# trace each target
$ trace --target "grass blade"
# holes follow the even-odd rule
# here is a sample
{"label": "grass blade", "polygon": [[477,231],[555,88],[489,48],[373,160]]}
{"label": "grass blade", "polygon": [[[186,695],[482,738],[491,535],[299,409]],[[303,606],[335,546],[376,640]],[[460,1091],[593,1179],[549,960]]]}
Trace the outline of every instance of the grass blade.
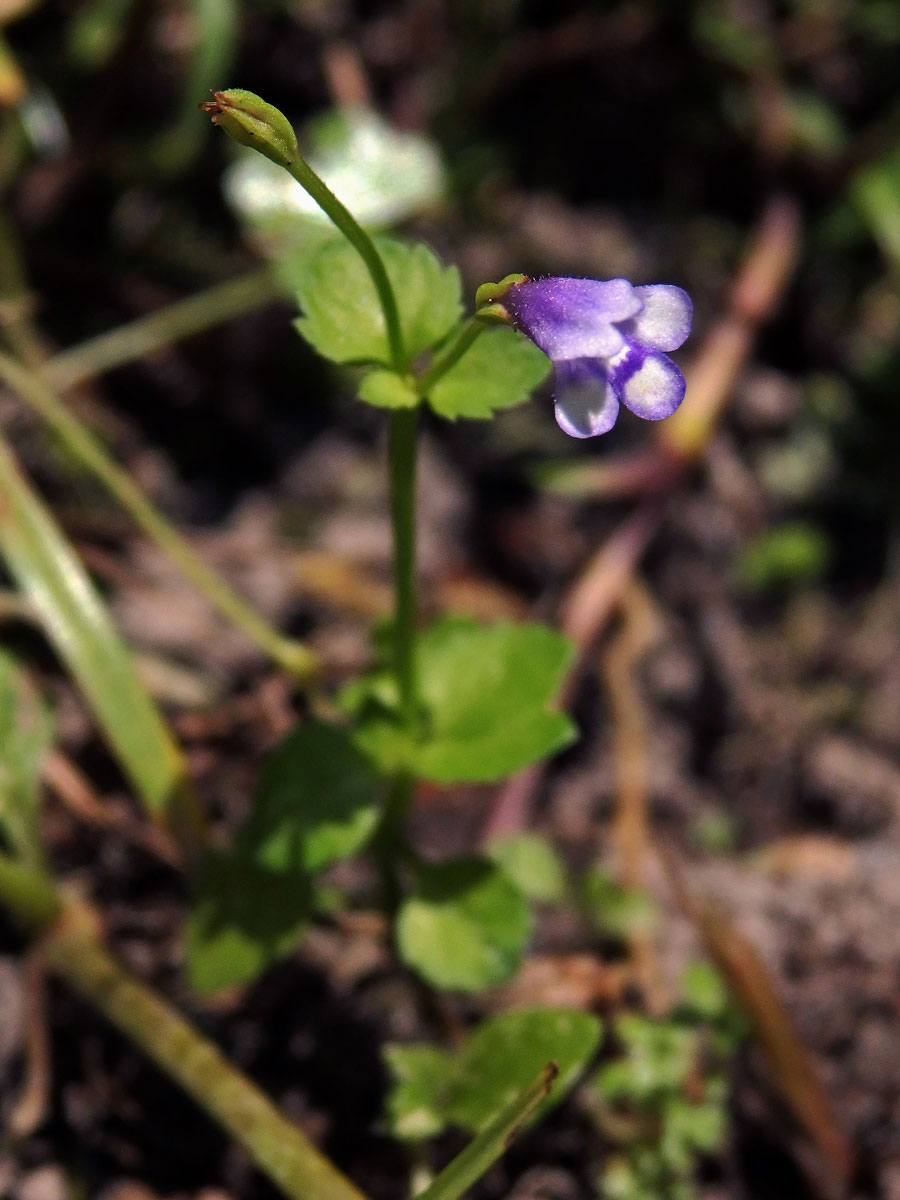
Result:
{"label": "grass blade", "polygon": [[121,766],[149,810],[156,816],[165,816],[185,834],[191,805],[182,756],[154,703],[137,676],[130,653],[115,628],[89,576],[41,500],[33,492],[8,445],[0,439],[0,552],[12,577],[30,601],[49,640],[78,683]]}
{"label": "grass blade", "polygon": [[528,1117],[547,1096],[557,1075],[557,1066],[549,1062],[522,1093],[489,1122],[473,1140],[435,1179],[427,1189],[419,1194],[416,1200],[457,1200],[473,1184],[480,1179],[508,1147]]}

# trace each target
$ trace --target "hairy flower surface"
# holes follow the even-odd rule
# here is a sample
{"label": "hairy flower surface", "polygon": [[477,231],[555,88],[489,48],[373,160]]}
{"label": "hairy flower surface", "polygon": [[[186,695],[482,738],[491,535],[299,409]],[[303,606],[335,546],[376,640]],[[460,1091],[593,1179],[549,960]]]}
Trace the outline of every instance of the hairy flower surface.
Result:
{"label": "hairy flower surface", "polygon": [[690,334],[693,304],[685,291],[676,285],[660,284],[635,287],[625,279],[602,280],[556,277],[515,283],[503,294],[501,302],[513,325],[537,344],[555,364],[555,416],[565,433],[581,438],[605,433],[613,427],[621,404],[643,419],[660,420],[675,412],[685,393],[685,378],[666,352],[679,348]]}

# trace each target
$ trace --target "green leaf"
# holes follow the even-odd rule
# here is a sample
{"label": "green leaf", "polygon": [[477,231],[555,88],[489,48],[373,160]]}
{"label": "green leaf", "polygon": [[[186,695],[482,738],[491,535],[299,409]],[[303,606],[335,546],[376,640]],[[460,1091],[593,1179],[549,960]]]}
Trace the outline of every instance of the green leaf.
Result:
{"label": "green leaf", "polygon": [[544,1099],[555,1077],[553,1064],[547,1064],[534,1079],[482,1128],[470,1144],[442,1170],[429,1187],[418,1196],[416,1200],[458,1200],[492,1165],[508,1148],[511,1142]]}
{"label": "green leaf", "polygon": [[682,976],[683,1006],[690,1017],[696,1020],[715,1023],[728,1016],[731,1008],[731,1001],[727,987],[720,973],[709,963],[702,961],[696,961],[688,964]]}
{"label": "green leaf", "polygon": [[276,871],[315,872],[358,851],[373,832],[379,816],[378,795],[381,786],[369,762],[343,729],[312,720],[297,727],[267,756],[250,816],[235,840],[235,850],[244,857]]}
{"label": "green leaf", "polygon": [[616,1023],[615,1031],[625,1050],[624,1056],[601,1067],[594,1080],[601,1094],[611,1099],[621,1098],[640,1103],[655,1102],[660,1095],[681,1089],[698,1064],[700,1041],[696,1030],[670,1021],[656,1021],[634,1013],[621,1016]]}
{"label": "green leaf", "polygon": [[[297,299],[303,314],[295,323],[299,331],[321,355],[339,364],[372,363],[391,366],[391,357],[381,308],[369,273],[357,252],[344,241],[324,246],[306,266],[298,287]],[[444,268],[431,250],[422,243],[410,244],[384,238],[375,241],[396,295],[408,362],[443,339],[458,321],[461,310],[459,274],[455,267]]]}
{"label": "green leaf", "polygon": [[525,831],[494,841],[487,848],[487,854],[505,873],[528,899],[537,902],[550,903],[564,898],[566,886],[564,866],[555,848],[544,837]]}
{"label": "green leaf", "polygon": [[270,962],[290,951],[298,940],[311,909],[312,895],[309,880],[299,872],[278,872],[258,865],[239,855],[224,853],[210,853],[200,862],[193,879],[193,902],[187,925],[186,938],[188,974],[191,985],[197,992],[210,993],[254,980]]}
{"label": "green leaf", "polygon": [[372,405],[390,409],[415,407],[420,401],[418,394],[406,379],[392,370],[372,370],[362,378],[358,387],[358,395],[361,400]]}
{"label": "green leaf", "polygon": [[75,67],[81,70],[93,71],[103,66],[114,56],[129,28],[130,12],[135,5],[136,0],[87,0],[72,13],[66,34],[66,41],[68,53]]}
{"label": "green leaf", "polygon": [[472,856],[452,859],[420,869],[415,892],[400,905],[395,932],[401,958],[435,986],[473,991],[506,979],[517,969],[533,923],[527,902],[517,887],[491,861]]}
{"label": "green leaf", "polygon": [[415,1141],[439,1133],[450,1122],[478,1132],[476,1138],[437,1178],[418,1200],[456,1200],[504,1152],[512,1135],[560,1100],[597,1049],[602,1031],[601,1023],[591,1015],[568,1009],[533,1009],[508,1012],[484,1022],[453,1055],[428,1045],[390,1047],[387,1057],[395,1082],[387,1104],[391,1122],[411,1120],[406,1136]]}
{"label": "green leaf", "polygon": [[42,865],[43,857],[40,837],[38,792],[42,761],[54,738],[55,728],[50,711],[20,665],[11,655],[0,650],[0,785],[0,827],[11,849],[28,865]]}
{"label": "green leaf", "polygon": [[551,707],[574,654],[572,644],[562,635],[544,625],[501,623],[485,626],[466,618],[448,617],[436,622],[421,633],[418,646],[420,696],[424,712],[424,729],[414,742],[396,716],[396,692],[389,673],[381,670],[343,690],[339,701],[343,709],[355,717],[357,741],[386,774],[404,768],[417,777],[440,783],[495,781],[568,745],[576,735],[571,720]]}
{"label": "green leaf", "polygon": [[379,682],[376,676],[356,681],[340,694],[339,702],[343,710],[354,716],[356,720],[354,736],[357,745],[376,764],[383,775],[391,776],[399,772],[415,773],[416,745],[407,729],[403,725],[395,707],[396,700],[392,697],[390,706],[380,701],[374,691],[368,691],[366,684]]}
{"label": "green leaf", "polygon": [[140,681],[128,649],[120,637],[81,562],[77,559],[45,506],[32,491],[7,446],[0,441],[0,554],[21,591],[28,597],[50,641],[84,693],[122,767],[150,812],[190,821],[192,804],[186,791],[184,762],[154,703]]}
{"label": "green leaf", "polygon": [[735,570],[738,582],[749,592],[760,592],[772,587],[813,580],[819,577],[827,566],[829,555],[829,541],[820,528],[805,522],[788,522],[760,534],[746,542],[737,556]]}
{"label": "green leaf", "polygon": [[468,619],[447,618],[431,626],[420,639],[421,693],[429,718],[428,735],[417,748],[413,766],[420,777],[442,783],[496,781],[570,744],[576,733],[569,718],[551,708],[573,656],[573,647],[565,637],[544,625],[501,623],[483,627]]}
{"label": "green leaf", "polygon": [[392,1079],[385,1107],[385,1116],[391,1132],[398,1140],[423,1141],[440,1133],[448,1122],[442,1112],[444,1096],[449,1087],[456,1069],[454,1056],[436,1046],[420,1044],[416,1045],[390,1045],[385,1048],[384,1054]]}
{"label": "green leaf", "polygon": [[848,132],[839,109],[827,101],[822,94],[816,91],[797,88],[786,93],[787,113],[793,138],[800,149],[810,152],[818,158],[826,161],[833,160],[845,151],[848,139]]}
{"label": "green leaf", "polygon": [[427,399],[432,407],[439,415],[450,419],[463,418],[488,419],[495,412],[522,403],[546,377],[550,369],[550,362],[546,355],[524,336],[507,327],[485,330],[454,366],[434,384]]}
{"label": "green leaf", "polygon": [[900,147],[893,140],[888,152],[862,168],[853,177],[848,187],[851,201],[884,255],[896,267],[900,262]]}
{"label": "green leaf", "polygon": [[[422,134],[399,130],[371,110],[356,106],[326,111],[312,119],[300,134],[307,162],[364,227],[392,224],[439,201],[445,186],[443,167],[436,143]],[[231,204],[245,220],[267,229],[276,221],[286,228],[291,223],[296,233],[329,220],[298,182],[259,155],[242,154],[226,175],[225,190]]]}
{"label": "green leaf", "polygon": [[653,900],[647,893],[637,889],[624,887],[599,868],[590,868],[582,877],[579,890],[579,896],[585,915],[592,925],[601,933],[615,937],[624,937],[651,929],[656,920],[657,912]]}
{"label": "green leaf", "polygon": [[510,1102],[542,1066],[553,1061],[560,1071],[550,1094],[541,1106],[541,1112],[559,1101],[596,1051],[602,1032],[601,1021],[589,1014],[569,1009],[536,1008],[510,1011],[483,1022],[471,1036],[457,1056],[457,1073],[445,1110],[449,1121],[476,1131],[495,1112]]}
{"label": "green leaf", "polygon": [[728,1129],[728,1115],[725,1095],[717,1101],[710,1099],[700,1102],[690,1102],[680,1095],[675,1095],[663,1107],[663,1126],[660,1144],[661,1153],[668,1163],[675,1165],[680,1164],[686,1170],[691,1170],[695,1164],[695,1157],[699,1154],[713,1154],[722,1147]]}

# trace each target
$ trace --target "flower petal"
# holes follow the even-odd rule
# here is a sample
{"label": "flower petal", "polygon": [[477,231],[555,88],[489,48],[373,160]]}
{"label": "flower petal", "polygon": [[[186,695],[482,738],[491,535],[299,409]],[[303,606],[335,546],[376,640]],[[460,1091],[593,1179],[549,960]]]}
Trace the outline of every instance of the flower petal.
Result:
{"label": "flower petal", "polygon": [[585,438],[608,432],[615,423],[619,409],[619,399],[600,362],[594,359],[577,359],[560,362],[556,367],[555,418],[564,432],[573,437]]}
{"label": "flower petal", "polygon": [[631,284],[622,278],[606,281],[556,277],[525,282],[511,287],[502,301],[515,326],[527,335],[554,361],[596,357],[611,357],[622,349],[624,341],[615,324],[638,314],[642,305]]}
{"label": "flower petal", "polygon": [[635,287],[634,292],[643,303],[643,309],[621,326],[622,333],[630,340],[641,344],[651,351],[671,351],[680,347],[688,337],[691,329],[693,310],[692,303],[687,293],[677,285],[658,284]]}
{"label": "flower petal", "polygon": [[649,350],[630,342],[626,350],[614,364],[607,364],[610,381],[627,408],[641,418],[649,420],[659,420],[669,416],[677,409],[683,400],[686,384],[681,371],[667,355]]}

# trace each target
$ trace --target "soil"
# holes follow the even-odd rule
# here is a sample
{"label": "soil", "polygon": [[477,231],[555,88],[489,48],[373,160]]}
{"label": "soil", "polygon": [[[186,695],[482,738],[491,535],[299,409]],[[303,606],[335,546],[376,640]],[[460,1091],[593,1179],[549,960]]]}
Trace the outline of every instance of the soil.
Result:
{"label": "soil", "polygon": [[[589,6],[567,4],[552,21],[539,5],[522,6],[515,47],[432,112],[416,109],[441,53],[427,41],[419,63],[410,42],[418,22],[449,39],[444,53],[458,65],[487,35],[447,24],[429,5],[323,5],[320,17],[292,17],[277,6],[247,19],[239,60],[245,79],[300,117],[328,100],[323,74],[308,63],[342,35],[356,45],[378,102],[399,121],[433,120],[461,176],[448,212],[413,229],[461,264],[467,289],[513,270],[682,279],[697,298],[696,345],[713,326],[758,199],[786,182],[801,196],[811,234],[794,283],[762,335],[702,463],[673,493],[625,604],[650,624],[649,646],[635,664],[652,837],[642,866],[661,914],[649,947],[662,1009],[676,997],[683,968],[706,951],[696,923],[680,907],[664,863],[674,855],[691,895],[711,898],[760,956],[856,1159],[847,1196],[900,1200],[900,559],[896,552],[895,414],[882,418],[880,379],[852,372],[879,328],[854,298],[887,286],[873,245],[848,254],[819,234],[859,140],[840,163],[773,162],[727,125],[721,73],[654,5],[616,7],[598,33]],[[380,1050],[387,1041],[434,1040],[521,996],[615,1011],[649,1005],[647,993],[621,985],[623,949],[584,931],[564,908],[544,912],[520,980],[482,997],[433,1001],[393,957],[382,924],[367,912],[322,926],[256,984],[213,1004],[191,995],[182,976],[186,879],[148,844],[143,819],[49,648],[26,623],[4,620],[4,640],[30,662],[57,709],[63,755],[88,779],[99,808],[79,807],[65,787],[48,780],[43,827],[55,871],[97,904],[116,953],[193,1018],[375,1200],[407,1195],[409,1158],[379,1127],[386,1082]],[[100,427],[122,462],[234,586],[279,627],[310,639],[337,685],[369,662],[368,629],[391,595],[382,415],[355,403],[350,383],[322,369],[292,331],[290,306],[281,303],[177,345],[80,390],[72,401]],[[12,1200],[260,1200],[277,1194],[204,1114],[62,983],[44,980],[18,929],[0,923],[0,1116],[9,1119],[22,1089],[34,1025],[50,1037],[45,1100],[27,1135],[0,1145],[0,1193]],[[221,147],[205,147],[178,180],[145,179],[116,160],[128,124],[103,106],[133,100],[139,83],[162,95],[165,71],[128,77],[129,44],[105,72],[105,99],[62,97],[72,112],[72,147],[59,159],[28,163],[8,190],[47,347],[68,345],[230,274],[253,259],[217,198]],[[240,822],[263,754],[303,712],[302,700],[239,634],[225,625],[7,395],[0,415],[25,464],[94,574],[180,736],[218,837]],[[567,587],[631,509],[631,501],[558,497],[534,482],[537,463],[609,461],[647,442],[646,427],[627,416],[602,445],[573,446],[555,430],[547,392],[490,425],[425,423],[419,492],[423,608],[554,619]],[[752,1037],[732,1065],[729,1145],[700,1171],[699,1200],[791,1200],[842,1195],[832,1168],[786,1102],[777,1064]],[[604,672],[623,621],[619,611],[588,658],[573,701],[581,740],[552,764],[538,791],[531,825],[554,842],[571,866],[616,862],[617,720]],[[472,1193],[483,1200],[588,1200],[609,1148],[575,1097],[519,1141]],[[749,587],[736,566],[749,539],[784,519],[808,521],[826,537],[830,560],[821,574]],[[429,856],[472,848],[493,800],[489,789],[424,787],[416,800],[414,839]],[[813,55],[827,96],[839,92],[855,138],[893,94],[835,17],[836,44]],[[16,49],[45,74],[60,51],[53,22],[71,6],[47,3],[17,29]],[[809,391],[826,375],[852,391],[855,416],[843,425],[818,416]],[[659,154],[636,151],[612,181],[582,149],[590,127],[608,165],[653,127]],[[475,187],[468,178],[485,142],[504,165]],[[462,1144],[449,1136],[433,1149],[442,1163]]]}

